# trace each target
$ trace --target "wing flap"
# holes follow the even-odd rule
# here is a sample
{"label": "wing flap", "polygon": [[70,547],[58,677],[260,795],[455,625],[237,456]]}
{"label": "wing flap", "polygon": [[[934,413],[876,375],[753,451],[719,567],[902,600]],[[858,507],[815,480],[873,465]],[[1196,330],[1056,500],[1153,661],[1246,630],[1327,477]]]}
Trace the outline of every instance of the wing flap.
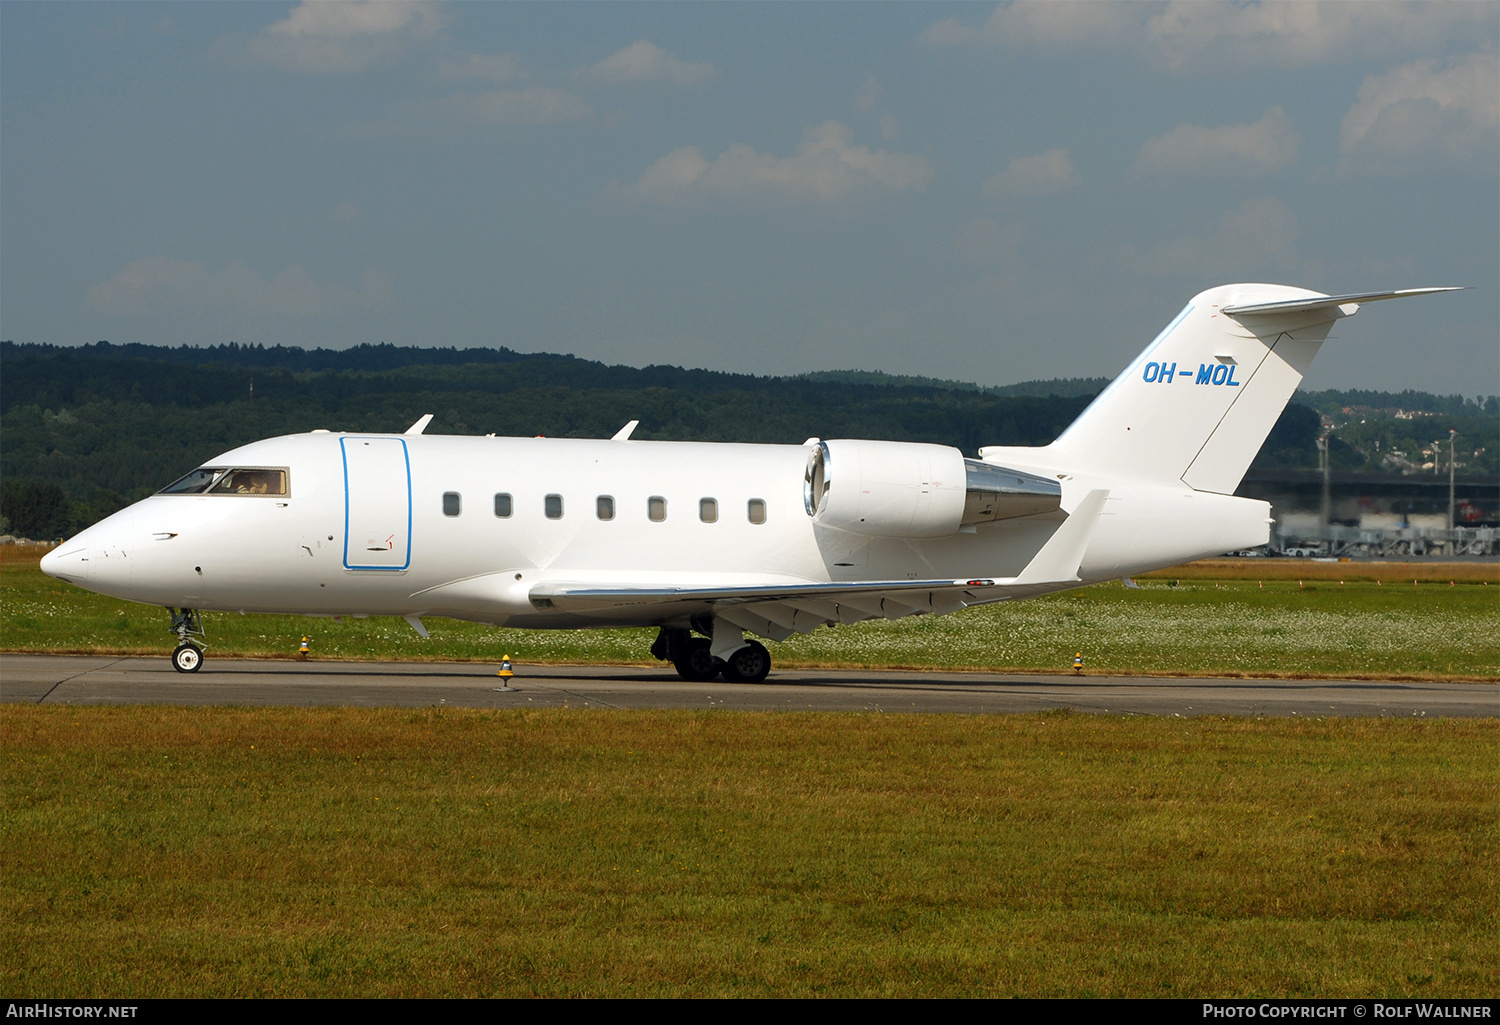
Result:
{"label": "wing flap", "polygon": [[922,593],[932,591],[968,592],[978,602],[980,593],[999,585],[996,579],[976,578],[967,580],[951,580],[831,582],[805,581],[776,584],[730,587],[596,586],[583,583],[545,582],[535,585],[529,592],[531,603],[538,609],[583,612],[667,604],[701,604],[719,607],[765,603],[811,601],[819,607],[828,602],[875,605],[888,596],[899,601],[903,595],[919,609],[930,602]]}

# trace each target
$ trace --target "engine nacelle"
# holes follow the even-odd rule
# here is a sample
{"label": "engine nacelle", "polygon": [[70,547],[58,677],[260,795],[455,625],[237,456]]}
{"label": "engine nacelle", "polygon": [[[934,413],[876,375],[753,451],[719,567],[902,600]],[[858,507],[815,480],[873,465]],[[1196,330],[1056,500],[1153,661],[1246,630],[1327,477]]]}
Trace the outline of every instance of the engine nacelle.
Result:
{"label": "engine nacelle", "polygon": [[1060,508],[1061,488],[1057,481],[965,458],[957,448],[931,444],[854,440],[819,442],[811,453],[804,479],[805,510],[819,524],[873,537],[932,538],[952,535],[964,527],[990,521],[1048,512]]}
{"label": "engine nacelle", "polygon": [[966,495],[964,458],[958,449],[940,445],[860,440],[820,441],[810,456],[804,483],[805,504],[809,514],[820,524],[862,534],[881,537],[933,538],[954,534],[962,523]]}

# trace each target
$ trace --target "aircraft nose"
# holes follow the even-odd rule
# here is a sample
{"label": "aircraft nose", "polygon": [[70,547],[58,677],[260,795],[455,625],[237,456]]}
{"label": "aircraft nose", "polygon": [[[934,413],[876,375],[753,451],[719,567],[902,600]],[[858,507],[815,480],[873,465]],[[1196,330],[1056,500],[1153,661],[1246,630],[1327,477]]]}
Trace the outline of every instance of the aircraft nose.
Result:
{"label": "aircraft nose", "polygon": [[55,578],[79,584],[85,583],[88,578],[88,567],[89,545],[84,535],[81,534],[66,541],[46,554],[40,561],[40,567],[43,572]]}

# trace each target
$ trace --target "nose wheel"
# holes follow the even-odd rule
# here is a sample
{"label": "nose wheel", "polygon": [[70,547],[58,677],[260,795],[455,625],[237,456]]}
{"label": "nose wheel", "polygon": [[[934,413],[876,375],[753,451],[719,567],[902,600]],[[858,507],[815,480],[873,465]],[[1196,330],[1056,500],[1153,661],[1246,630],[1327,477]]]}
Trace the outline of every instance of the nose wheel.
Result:
{"label": "nose wheel", "polygon": [[203,661],[203,649],[207,644],[202,642],[196,644],[189,640],[190,636],[202,639],[205,635],[198,612],[192,609],[168,607],[172,617],[171,631],[177,634],[179,642],[172,655],[172,663],[177,672],[189,673],[198,671]]}
{"label": "nose wheel", "polygon": [[176,648],[172,655],[172,662],[175,669],[179,672],[188,673],[195,672],[200,668],[203,659],[202,650],[193,644],[183,643]]}

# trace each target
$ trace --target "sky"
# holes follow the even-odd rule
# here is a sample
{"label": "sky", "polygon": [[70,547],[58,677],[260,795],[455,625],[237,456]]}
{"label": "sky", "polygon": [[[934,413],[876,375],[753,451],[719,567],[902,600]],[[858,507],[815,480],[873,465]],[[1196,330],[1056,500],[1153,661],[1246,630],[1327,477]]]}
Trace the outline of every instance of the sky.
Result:
{"label": "sky", "polygon": [[640,366],[663,363],[765,375],[854,368],[995,384],[1118,373],[1197,292],[1226,282],[1262,280],[1334,293],[1459,284],[1468,291],[1369,306],[1337,327],[1304,386],[1496,394],[1500,377],[1500,3],[1124,3],[962,4],[36,3],[0,2],[0,337],[18,342],[186,344],[504,346]]}

